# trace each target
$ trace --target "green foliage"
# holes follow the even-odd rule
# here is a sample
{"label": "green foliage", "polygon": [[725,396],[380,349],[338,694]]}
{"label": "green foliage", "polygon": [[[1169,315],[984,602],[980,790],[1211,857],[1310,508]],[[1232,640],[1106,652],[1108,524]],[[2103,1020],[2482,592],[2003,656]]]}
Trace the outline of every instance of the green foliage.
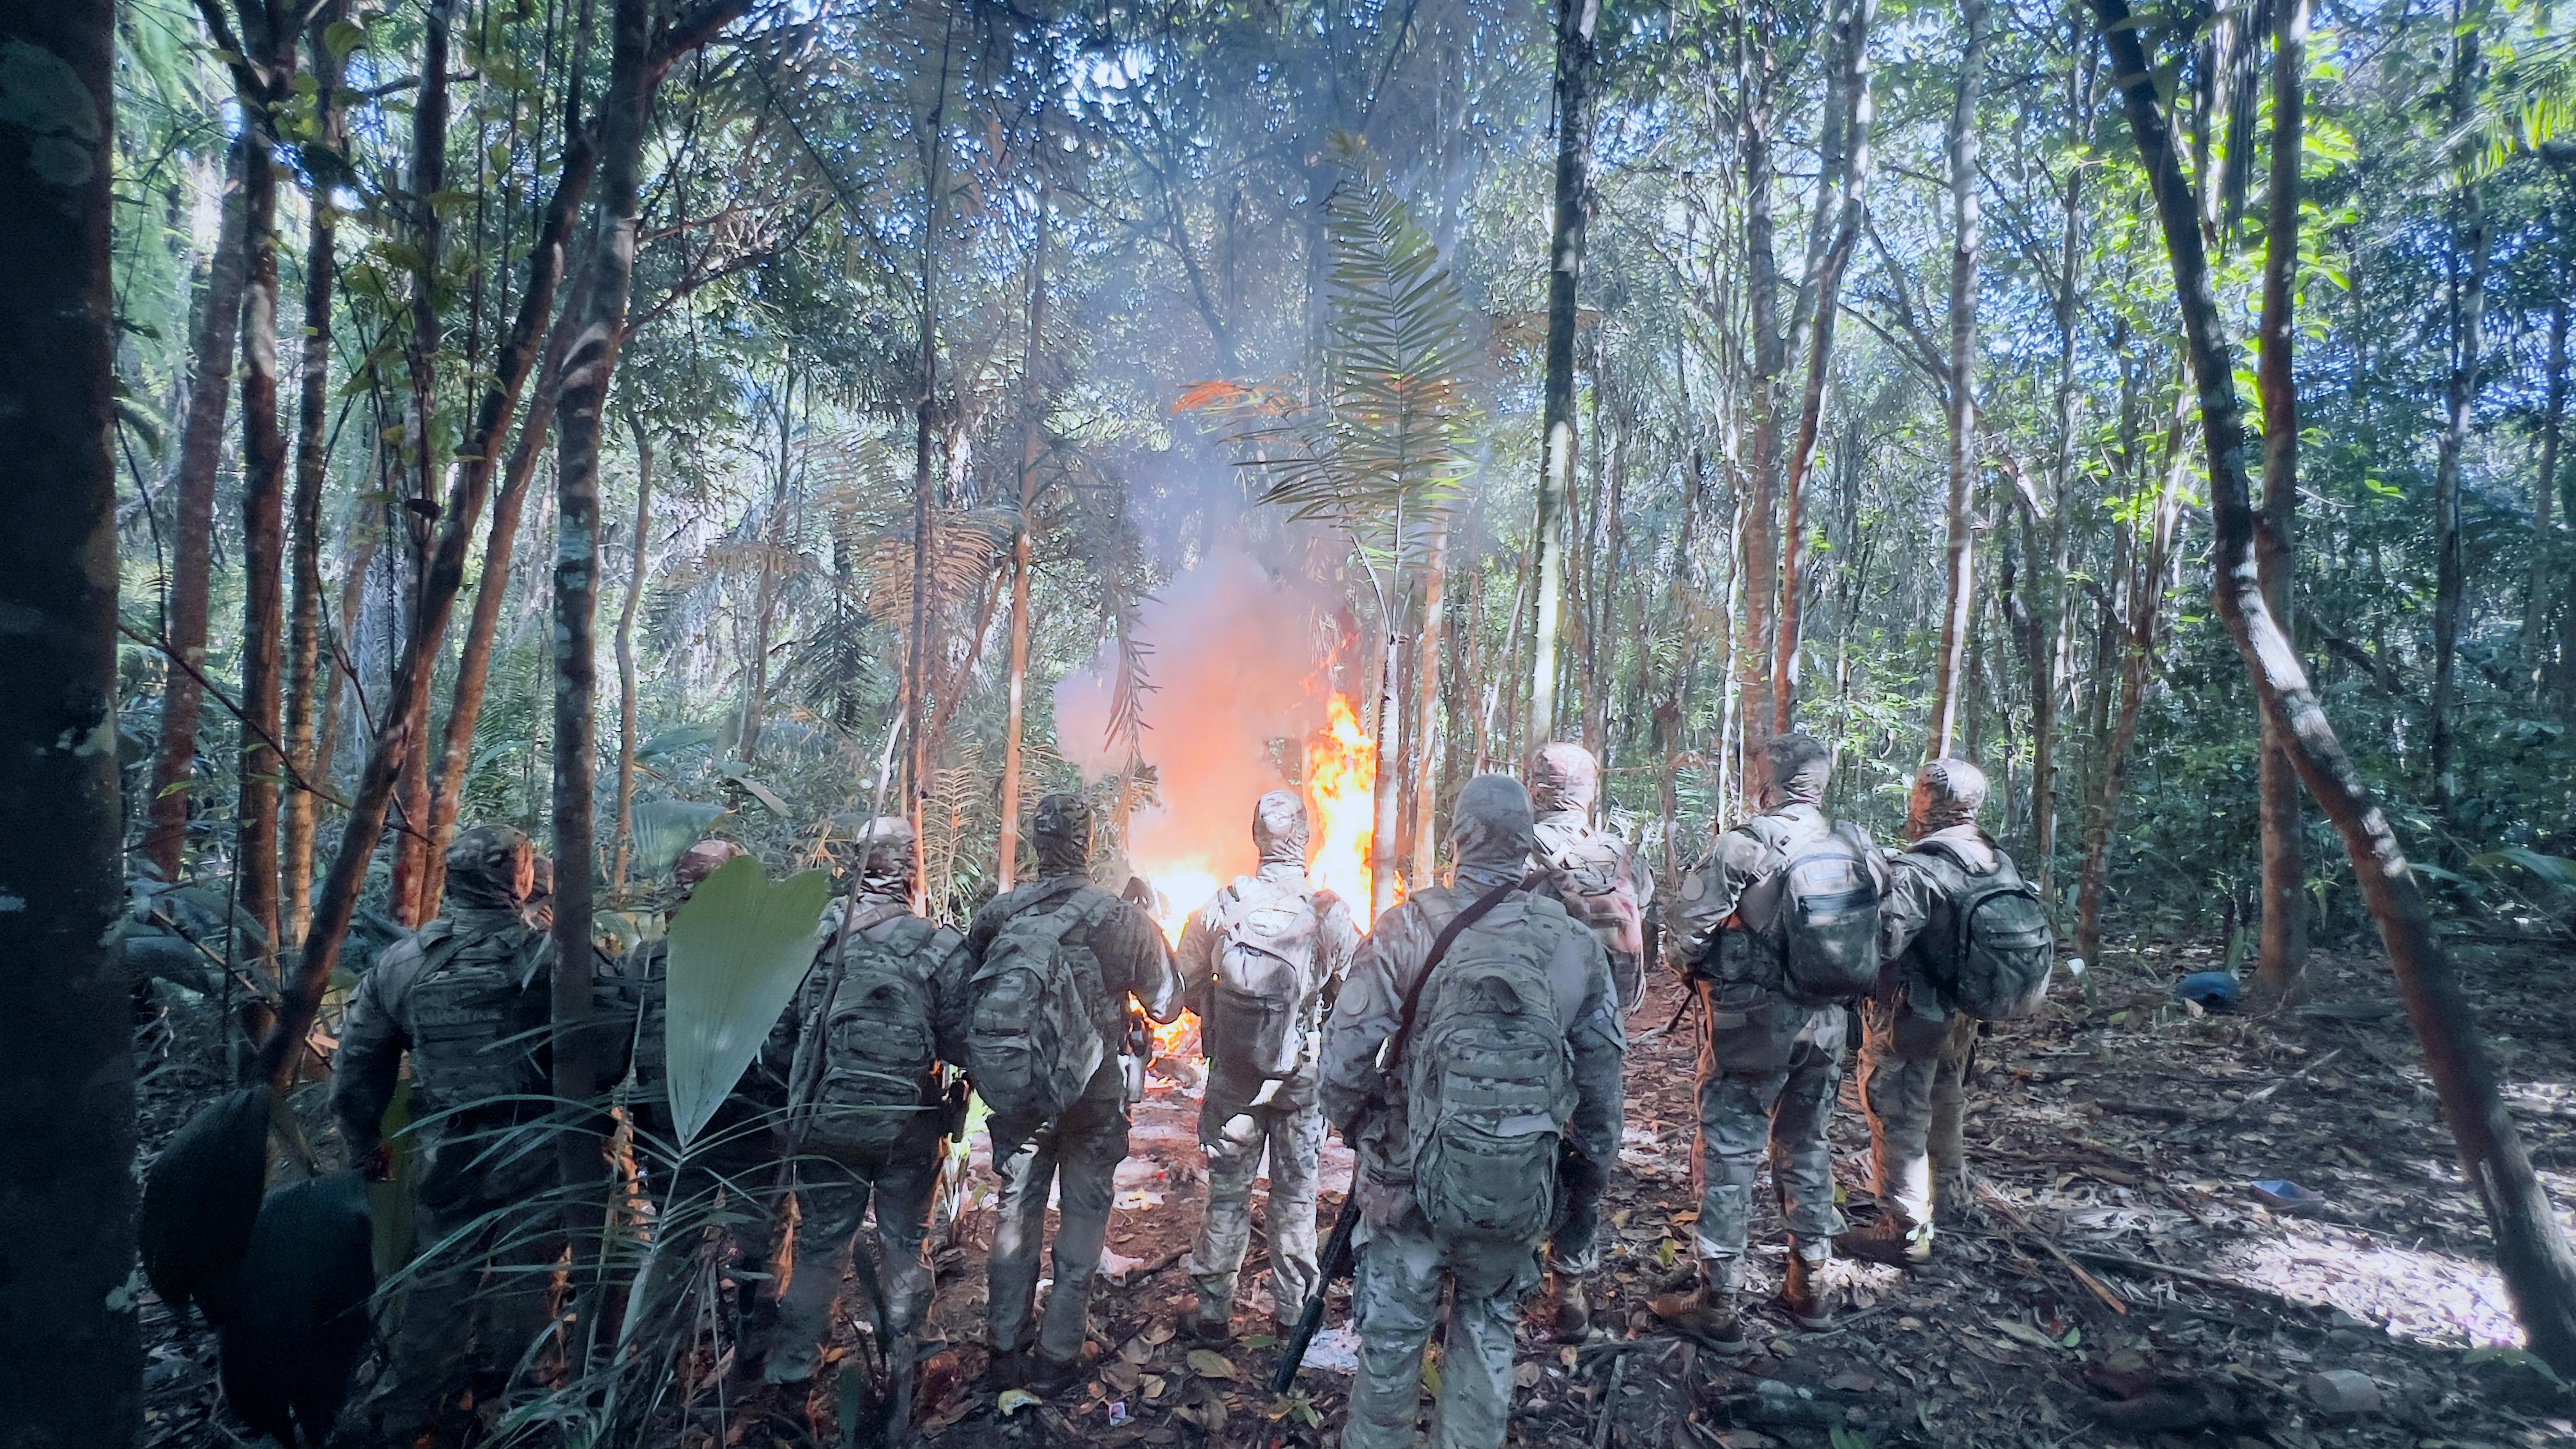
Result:
{"label": "green foliage", "polygon": [[695,1139],[758,1052],[812,964],[817,926],[831,893],[827,874],[809,870],[772,886],[756,860],[746,856],[727,861],[698,886],[670,923],[668,947],[668,1097],[676,1135],[683,1148]]}

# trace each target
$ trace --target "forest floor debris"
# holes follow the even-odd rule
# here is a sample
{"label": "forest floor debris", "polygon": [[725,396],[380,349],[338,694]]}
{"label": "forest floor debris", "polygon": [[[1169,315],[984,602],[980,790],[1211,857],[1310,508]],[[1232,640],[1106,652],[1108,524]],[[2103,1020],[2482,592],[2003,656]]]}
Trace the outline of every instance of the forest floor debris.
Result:
{"label": "forest floor debris", "polygon": [[[1630,1055],[1627,1132],[1609,1199],[1593,1341],[1561,1347],[1532,1319],[1519,1365],[1513,1443],[1653,1449],[2055,1445],[2378,1446],[2462,1449],[2576,1442],[2576,1401],[2522,1356],[2476,1203],[2465,1191],[2403,1015],[2385,1011],[2386,969],[2370,954],[2319,956],[2309,1006],[2270,1018],[2202,1015],[2171,997],[2170,981],[2207,961],[2161,946],[2103,963],[2091,1011],[2066,987],[2038,1019],[1997,1027],[1980,1047],[1969,1130],[1973,1201],[1945,1214],[1933,1263],[1917,1272],[1861,1265],[1854,1309],[1826,1333],[1800,1333],[1767,1304],[1757,1313],[1755,1357],[1725,1366],[1657,1330],[1643,1303],[1689,1254],[1692,1030],[1639,1038]],[[1204,1191],[1192,1095],[1167,1083],[1142,1102],[1109,1243],[1120,1272],[1094,1300],[1102,1366],[1085,1388],[1007,1417],[982,1377],[983,1253],[991,1228],[988,1177],[944,1252],[917,1410],[930,1446],[1319,1446],[1333,1442],[1349,1381],[1348,1335],[1330,1332],[1292,1395],[1274,1400],[1263,1387],[1279,1347],[1257,1238],[1229,1350],[1192,1349],[1174,1330],[1193,1293],[1182,1264]],[[2566,1010],[2576,971],[2563,951],[2467,948],[2460,960],[2531,1148],[2563,1210],[2576,1201],[2576,1031]],[[153,1304],[149,1443],[176,1448],[246,1440],[217,1404],[208,1334],[180,1334]],[[709,1395],[666,1440],[683,1448],[838,1445],[840,1406],[828,1372],[805,1403],[759,1388],[718,1408]],[[1867,1204],[1866,1135],[1848,1081],[1835,1128],[1838,1179],[1854,1205]],[[2253,1187],[2279,1177],[2306,1185],[2315,1205],[2278,1212]],[[1326,1222],[1349,1179],[1350,1157],[1334,1143],[1324,1166]],[[1766,1206],[1756,1271],[1776,1283],[1782,1233]],[[1680,998],[1661,984],[1632,1021],[1662,1023]]]}

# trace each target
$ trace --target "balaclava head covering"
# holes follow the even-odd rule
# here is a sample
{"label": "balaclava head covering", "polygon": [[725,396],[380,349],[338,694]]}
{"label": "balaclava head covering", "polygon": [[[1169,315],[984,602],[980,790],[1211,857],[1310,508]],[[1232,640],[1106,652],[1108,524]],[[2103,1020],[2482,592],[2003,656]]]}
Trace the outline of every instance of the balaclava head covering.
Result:
{"label": "balaclava head covering", "polygon": [[456,908],[515,911],[529,897],[533,883],[534,850],[527,835],[507,826],[479,826],[458,836],[445,853],[447,903]]}
{"label": "balaclava head covering", "polygon": [[1309,838],[1308,819],[1302,799],[1296,793],[1285,790],[1274,790],[1264,794],[1256,804],[1251,827],[1253,839],[1262,864],[1285,863],[1303,865]]}
{"label": "balaclava head covering", "polygon": [[855,869],[861,889],[869,894],[909,898],[914,880],[916,855],[914,833],[907,817],[889,815],[866,819],[847,817],[836,820],[829,850],[834,861],[844,869]]}
{"label": "balaclava head covering", "polygon": [[1910,794],[1907,827],[1908,837],[1917,839],[1942,829],[1973,824],[1988,796],[1989,784],[1981,769],[1964,759],[1944,758],[1929,762],[1918,773]]}
{"label": "balaclava head covering", "polygon": [[728,840],[707,839],[695,843],[682,853],[674,868],[675,882],[684,898],[727,861],[749,853],[741,846]]}
{"label": "balaclava head covering", "polygon": [[1771,811],[1795,804],[1818,805],[1823,799],[1831,769],[1831,752],[1822,742],[1807,734],[1795,732],[1773,736],[1765,745],[1767,774],[1762,793],[1763,806]]}
{"label": "balaclava head covering", "polygon": [[1472,778],[1462,790],[1454,810],[1450,835],[1458,883],[1484,890],[1524,875],[1535,839],[1534,818],[1530,796],[1519,781],[1504,775],[1483,775]]}
{"label": "balaclava head covering", "polygon": [[1061,791],[1042,798],[1034,809],[1029,834],[1042,877],[1087,873],[1092,827],[1092,810],[1083,795]]}
{"label": "balaclava head covering", "polygon": [[1587,816],[1599,795],[1599,766],[1591,752],[1578,743],[1558,742],[1544,746],[1535,761],[1529,788],[1535,810],[1542,816],[1568,812]]}

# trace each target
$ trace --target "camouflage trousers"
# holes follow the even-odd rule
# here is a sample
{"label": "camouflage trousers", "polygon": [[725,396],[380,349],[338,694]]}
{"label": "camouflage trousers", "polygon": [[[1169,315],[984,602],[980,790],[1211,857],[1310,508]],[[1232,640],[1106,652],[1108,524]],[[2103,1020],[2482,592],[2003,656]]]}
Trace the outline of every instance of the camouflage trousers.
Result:
{"label": "camouflage trousers", "polygon": [[544,1342],[552,1332],[561,1285],[561,1232],[534,1230],[525,1213],[474,1203],[442,1207],[423,1202],[414,1206],[414,1235],[423,1255],[393,1302],[394,1323],[386,1338],[384,1368],[352,1418],[379,1442],[405,1444],[435,1429],[448,1407],[470,1389],[481,1399],[519,1376],[519,1365],[544,1358]]}
{"label": "camouflage trousers", "polygon": [[1872,1187],[1881,1207],[1910,1228],[1932,1223],[1934,1191],[1928,1143],[1934,1088],[1942,1045],[1952,1026],[1926,983],[1901,982],[1862,1003],[1863,1037],[1857,1078],[1871,1141]]}
{"label": "camouflage trousers", "polygon": [[777,1288],[777,1339],[763,1374],[772,1383],[795,1383],[811,1378],[819,1365],[821,1349],[832,1328],[845,1276],[872,1204],[875,1212],[874,1280],[883,1296],[884,1332],[899,1337],[913,1331],[928,1300],[933,1275],[923,1252],[941,1160],[941,1140],[932,1136],[885,1154],[820,1154],[799,1162],[796,1187],[797,1223],[791,1243],[772,1266]]}
{"label": "camouflage trousers", "polygon": [[1765,992],[1754,998],[1720,994],[1714,983],[1701,982],[1706,1020],[1697,1069],[1699,1128],[1694,1142],[1693,1171],[1701,1200],[1694,1240],[1698,1257],[1739,1265],[1748,1246],[1757,1174],[1767,1151],[1780,1208],[1794,1240],[1822,1243],[1845,1226],[1835,1203],[1828,1126],[1836,1095],[1846,1032],[1841,1007],[1807,1008]]}
{"label": "camouflage trousers", "polygon": [[1209,1176],[1207,1207],[1187,1267],[1198,1288],[1203,1312],[1215,1319],[1218,1307],[1230,1308],[1251,1233],[1251,1188],[1267,1157],[1269,1187],[1262,1228],[1270,1258],[1275,1317],[1293,1325],[1317,1281],[1316,1179],[1324,1133],[1321,1108],[1313,1104],[1245,1106],[1238,1111],[1212,1094],[1201,1110],[1200,1137]]}
{"label": "camouflage trousers", "polygon": [[1106,1238],[1117,1166],[1127,1154],[1130,1121],[1118,1064],[1111,1062],[1088,1095],[1060,1118],[1029,1129],[1011,1129],[996,1119],[992,1127],[992,1160],[1000,1185],[997,1223],[988,1265],[989,1335],[995,1352],[1015,1352],[1030,1346],[1036,1283],[1051,1185],[1056,1191],[1059,1220],[1053,1247],[1053,1284],[1035,1343],[1040,1355],[1063,1362],[1078,1357],[1087,1336],[1089,1304]]}
{"label": "camouflage trousers", "polygon": [[1431,1436],[1432,1449],[1498,1449],[1506,1437],[1520,1303],[1540,1280],[1535,1249],[1466,1253],[1442,1248],[1416,1213],[1408,1212],[1388,1227],[1365,1223],[1360,1232],[1354,1287],[1355,1326],[1360,1340],[1358,1368],[1340,1449],[1412,1449],[1419,1412],[1425,1347],[1443,1315],[1443,1285],[1449,1289],[1438,1396]]}

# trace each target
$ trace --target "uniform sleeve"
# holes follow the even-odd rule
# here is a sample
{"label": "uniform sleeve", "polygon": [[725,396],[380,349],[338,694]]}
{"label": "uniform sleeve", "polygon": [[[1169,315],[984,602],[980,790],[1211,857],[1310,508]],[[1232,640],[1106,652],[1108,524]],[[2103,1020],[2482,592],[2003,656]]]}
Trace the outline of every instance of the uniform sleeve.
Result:
{"label": "uniform sleeve", "polygon": [[1324,894],[1319,897],[1325,904],[1319,915],[1316,960],[1319,982],[1327,1002],[1334,1000],[1351,971],[1362,940],[1351,911],[1336,895]]}
{"label": "uniform sleeve", "polygon": [[1686,974],[1706,964],[1721,928],[1733,914],[1744,890],[1757,878],[1765,847],[1739,830],[1720,835],[1708,856],[1684,877],[1666,941],[1669,964]]}
{"label": "uniform sleeve", "polygon": [[1888,864],[1888,887],[1880,906],[1880,958],[1883,963],[1895,961],[1913,944],[1929,920],[1937,887],[1930,871],[1909,857],[1900,855]]}
{"label": "uniform sleeve", "polygon": [[1172,962],[1161,928],[1142,910],[1122,900],[1094,930],[1091,944],[1114,988],[1121,981],[1153,1022],[1168,1023],[1178,1017],[1182,1002],[1181,979]]}
{"label": "uniform sleeve", "polygon": [[[972,1017],[971,982],[977,959],[973,947],[976,927],[982,926],[990,905],[977,913],[968,933],[962,936],[943,930],[940,940],[946,945],[945,955],[934,972],[934,1031],[942,1060],[961,1068],[965,1060],[965,1046]],[[985,930],[985,940],[990,940],[990,930]]]}
{"label": "uniform sleeve", "polygon": [[1605,948],[1588,929],[1568,930],[1564,950],[1578,956],[1587,986],[1584,1002],[1567,1037],[1573,1052],[1578,1101],[1572,1124],[1572,1145],[1604,1172],[1615,1162],[1624,1114],[1623,1060],[1627,1044],[1618,1006],[1618,996]]}
{"label": "uniform sleeve", "polygon": [[1172,956],[1184,1004],[1204,1018],[1208,1009],[1207,993],[1216,969],[1216,954],[1224,941],[1220,922],[1233,894],[1229,887],[1191,914]]}
{"label": "uniform sleeve", "polygon": [[1318,1094],[1327,1119],[1347,1136],[1356,1118],[1378,1092],[1381,1079],[1375,1063],[1380,1049],[1399,1029],[1404,989],[1427,955],[1431,941],[1418,908],[1409,903],[1388,914],[1358,948],[1323,1033]]}
{"label": "uniform sleeve", "polygon": [[371,1156],[381,1143],[381,1122],[397,1088],[401,1057],[408,1044],[388,996],[398,974],[407,982],[410,973],[399,962],[382,959],[361,976],[340,1030],[339,1047],[333,1062],[332,1109],[352,1161]]}

